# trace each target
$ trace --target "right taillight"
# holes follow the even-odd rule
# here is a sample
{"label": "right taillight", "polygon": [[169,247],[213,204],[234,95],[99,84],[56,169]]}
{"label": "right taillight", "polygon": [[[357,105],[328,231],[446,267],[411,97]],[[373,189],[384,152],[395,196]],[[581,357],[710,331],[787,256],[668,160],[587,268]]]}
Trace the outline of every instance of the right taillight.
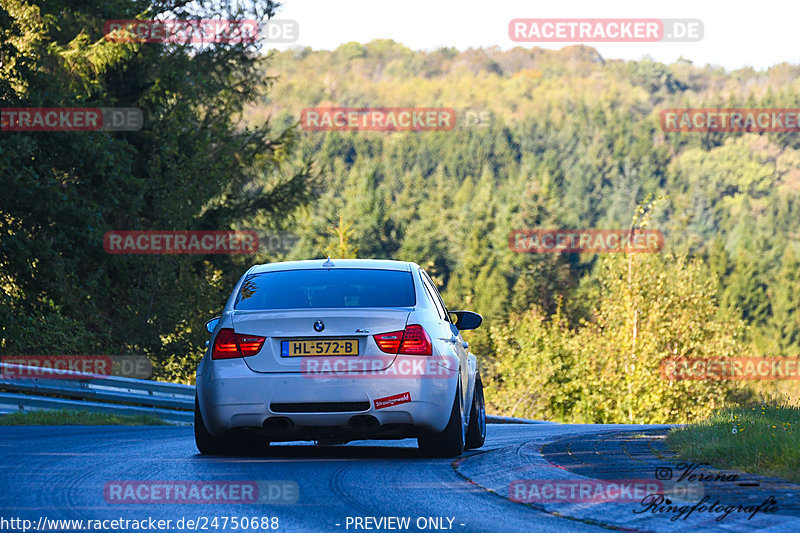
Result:
{"label": "right taillight", "polygon": [[377,345],[383,352],[393,354],[418,355],[432,355],[432,345],[429,336],[422,326],[417,324],[407,325],[404,331],[398,331],[380,334],[373,336]]}
{"label": "right taillight", "polygon": [[266,337],[235,333],[233,329],[229,328],[221,328],[216,337],[212,352],[212,359],[228,359],[253,356],[259,352],[265,342]]}

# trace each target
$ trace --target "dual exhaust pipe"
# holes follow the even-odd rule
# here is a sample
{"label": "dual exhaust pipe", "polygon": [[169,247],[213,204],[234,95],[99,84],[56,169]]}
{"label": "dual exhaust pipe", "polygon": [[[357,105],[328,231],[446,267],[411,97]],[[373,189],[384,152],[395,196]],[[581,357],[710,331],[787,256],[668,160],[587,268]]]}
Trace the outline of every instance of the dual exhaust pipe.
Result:
{"label": "dual exhaust pipe", "polygon": [[368,430],[372,430],[377,428],[380,424],[378,420],[374,416],[370,415],[357,415],[350,418],[348,425],[352,429],[361,431]]}
{"label": "dual exhaust pipe", "polygon": [[[378,428],[380,425],[379,421],[373,415],[357,415],[350,418],[348,422],[348,427],[354,430],[361,431],[368,431]],[[272,416],[266,419],[263,424],[263,429],[273,432],[286,432],[292,430],[294,426],[293,422],[287,417]]]}

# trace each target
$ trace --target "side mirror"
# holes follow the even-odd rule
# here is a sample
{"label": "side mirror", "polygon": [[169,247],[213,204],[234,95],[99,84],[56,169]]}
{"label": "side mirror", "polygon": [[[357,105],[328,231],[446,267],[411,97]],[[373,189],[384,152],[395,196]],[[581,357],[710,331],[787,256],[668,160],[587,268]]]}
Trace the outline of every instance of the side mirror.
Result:
{"label": "side mirror", "polygon": [[456,317],[455,326],[460,331],[477,329],[482,323],[483,319],[481,315],[470,311],[454,311],[450,313]]}
{"label": "side mirror", "polygon": [[208,333],[213,334],[214,330],[215,330],[217,325],[220,320],[220,317],[215,317],[206,322],[205,327],[208,332]]}

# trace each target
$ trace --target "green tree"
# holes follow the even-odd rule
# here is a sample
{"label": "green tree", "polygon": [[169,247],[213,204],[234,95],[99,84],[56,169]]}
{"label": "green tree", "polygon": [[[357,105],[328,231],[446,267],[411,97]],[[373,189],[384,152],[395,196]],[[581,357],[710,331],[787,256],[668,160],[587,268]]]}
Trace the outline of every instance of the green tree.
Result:
{"label": "green tree", "polygon": [[772,314],[769,320],[768,337],[774,341],[775,351],[772,355],[797,357],[800,353],[800,250],[794,245],[787,248],[783,257],[781,269],[767,291],[771,306]]}
{"label": "green tree", "polygon": [[349,242],[353,234],[353,222],[344,223],[343,216],[339,215],[338,225],[329,227],[329,232],[333,239],[323,251],[323,254],[328,257],[345,259],[350,258],[356,258],[358,249]]}
{"label": "green tree", "polygon": [[[207,336],[201,324],[220,309],[231,286],[245,268],[248,257],[181,255],[109,255],[102,250],[103,234],[110,230],[225,230],[257,215],[273,221],[285,218],[312,196],[310,163],[295,156],[299,140],[296,130],[272,131],[267,123],[241,129],[237,123],[246,106],[257,100],[270,80],[261,68],[256,44],[226,43],[206,47],[178,44],[118,43],[103,39],[104,12],[91,5],[64,1],[6,0],[0,8],[0,39],[3,60],[0,69],[0,95],[2,107],[138,107],[143,111],[144,127],[136,132],[76,132],[2,133],[0,140],[0,235],[0,268],[2,296],[0,349],[6,353],[39,353],[43,347],[54,353],[144,353],[154,359],[158,375],[190,380]],[[115,0],[113,10],[118,18],[196,18],[200,16],[265,21],[274,13],[274,3],[196,2],[190,8],[182,2],[143,3],[133,0]]]}

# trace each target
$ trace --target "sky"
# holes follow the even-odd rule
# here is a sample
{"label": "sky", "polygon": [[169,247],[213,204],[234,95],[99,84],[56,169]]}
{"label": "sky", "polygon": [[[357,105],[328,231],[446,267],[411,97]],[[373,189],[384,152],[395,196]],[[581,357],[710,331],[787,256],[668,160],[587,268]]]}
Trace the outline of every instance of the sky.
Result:
{"label": "sky", "polygon": [[800,64],[800,0],[760,0],[756,2],[727,2],[708,0],[674,0],[655,2],[623,0],[562,0],[545,2],[538,0],[284,0],[275,18],[296,20],[299,25],[299,39],[294,44],[274,45],[279,50],[300,46],[331,50],[346,42],[355,41],[364,43],[376,39],[392,39],[414,50],[431,50],[450,46],[460,49],[497,46],[504,50],[517,46],[559,49],[572,43],[514,43],[508,35],[509,20],[517,18],[658,18],[699,19],[703,21],[704,37],[699,42],[613,43],[585,43],[595,48],[607,59],[640,59],[646,56],[665,63],[671,63],[682,57],[700,66],[708,64],[722,66],[729,70],[747,66],[763,69],[782,62]]}

